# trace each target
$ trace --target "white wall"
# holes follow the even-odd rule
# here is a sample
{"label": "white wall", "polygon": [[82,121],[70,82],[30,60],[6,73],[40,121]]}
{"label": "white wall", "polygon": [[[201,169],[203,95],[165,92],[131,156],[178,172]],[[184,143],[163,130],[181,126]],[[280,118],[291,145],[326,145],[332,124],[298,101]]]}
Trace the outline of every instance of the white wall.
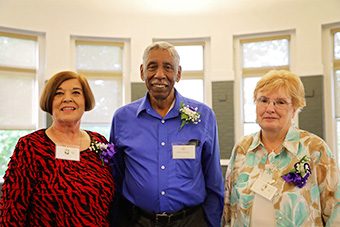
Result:
{"label": "white wall", "polygon": [[[121,38],[130,40],[126,70],[124,76],[126,88],[125,103],[130,101],[130,82],[140,81],[139,67],[143,50],[155,38],[195,38],[206,37],[210,38],[210,49],[206,75],[208,81],[235,80],[233,52],[233,36],[287,30],[295,30],[296,34],[292,70],[300,76],[325,74],[326,78],[325,91],[331,91],[330,76],[324,68],[322,60],[322,26],[331,23],[340,22],[340,0],[185,0],[55,0],[0,0],[0,27],[37,31],[46,33],[46,66],[45,75],[47,79],[60,70],[74,70],[71,58],[71,50],[70,35],[96,37]],[[326,118],[326,139],[332,148],[335,144],[334,135],[334,119],[332,118],[331,93],[325,94],[326,107],[325,114],[330,117]],[[207,105],[211,105],[211,94],[210,89],[208,85],[206,96]],[[241,135],[236,134],[236,139]]]}

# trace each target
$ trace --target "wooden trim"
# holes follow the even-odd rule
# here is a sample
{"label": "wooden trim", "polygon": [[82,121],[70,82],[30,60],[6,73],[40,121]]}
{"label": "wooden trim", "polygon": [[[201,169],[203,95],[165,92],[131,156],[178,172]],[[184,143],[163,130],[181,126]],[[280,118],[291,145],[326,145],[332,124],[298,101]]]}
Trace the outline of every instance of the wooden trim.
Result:
{"label": "wooden trim", "polygon": [[0,71],[4,71],[17,72],[32,73],[34,73],[34,75],[37,71],[36,69],[28,68],[20,68],[12,67],[0,66]]}
{"label": "wooden trim", "polygon": [[22,39],[27,40],[38,41],[38,37],[36,36],[27,35],[14,33],[2,32],[0,30],[0,36],[8,37],[11,38]]}
{"label": "wooden trim", "polygon": [[118,78],[122,78],[122,71],[99,71],[81,70],[77,70],[77,74],[78,73],[87,77],[94,77],[98,78],[100,77],[108,79],[109,78],[114,78],[114,77]]}
{"label": "wooden trim", "polygon": [[123,48],[124,47],[124,43],[122,42],[117,42],[101,41],[97,41],[81,40],[75,40],[76,45],[89,45],[106,46],[114,46]]}
{"label": "wooden trim", "polygon": [[335,28],[330,30],[331,32],[331,34],[335,35],[333,34],[340,32],[340,28]]}
{"label": "wooden trim", "polygon": [[276,66],[270,67],[252,68],[243,68],[242,73],[244,78],[245,77],[252,77],[261,75],[261,76],[267,73],[271,70],[288,70],[290,69],[289,66],[285,65],[287,66]]}
{"label": "wooden trim", "polygon": [[0,123],[0,130],[36,130],[36,125],[34,124],[22,126],[23,125],[14,125],[16,126],[10,125],[12,126],[6,125],[1,125]]}
{"label": "wooden trim", "polygon": [[170,42],[172,45],[177,46],[203,46],[203,47],[205,46],[205,42]]}
{"label": "wooden trim", "polygon": [[334,68],[339,68],[340,66],[340,59],[336,59],[338,60],[334,60],[333,64],[334,66]]}
{"label": "wooden trim", "polygon": [[202,71],[182,71],[181,78],[184,79],[204,79],[204,72]]}
{"label": "wooden trim", "polygon": [[286,39],[290,40],[290,35],[283,35],[279,36],[265,37],[256,38],[244,39],[240,40],[241,45],[242,44],[256,42],[261,42],[268,41],[279,40]]}

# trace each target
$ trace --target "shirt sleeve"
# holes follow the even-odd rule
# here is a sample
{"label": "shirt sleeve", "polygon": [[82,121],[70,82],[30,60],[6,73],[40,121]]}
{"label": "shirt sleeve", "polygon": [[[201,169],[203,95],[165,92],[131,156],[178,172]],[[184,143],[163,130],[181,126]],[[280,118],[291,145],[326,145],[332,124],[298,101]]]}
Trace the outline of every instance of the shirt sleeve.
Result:
{"label": "shirt sleeve", "polygon": [[116,183],[116,192],[119,196],[120,195],[122,191],[121,187],[124,179],[124,172],[125,168],[124,161],[124,154],[123,149],[119,147],[119,143],[117,139],[118,135],[116,121],[116,117],[114,117],[112,122],[110,136],[110,142],[114,143],[116,151],[116,153],[113,158],[114,165],[112,169],[112,174],[114,179]]}
{"label": "shirt sleeve", "polygon": [[324,142],[320,149],[320,156],[316,158],[319,159],[316,165],[317,176],[320,193],[320,198],[322,213],[322,217],[325,224],[326,222],[326,226],[340,226],[340,176],[338,164],[337,164],[333,154]]}
{"label": "shirt sleeve", "polygon": [[213,112],[210,117],[205,119],[209,119],[209,127],[207,127],[207,136],[210,141],[205,144],[203,148],[202,163],[207,195],[203,204],[203,209],[204,209],[208,226],[213,227],[219,227],[221,223],[221,219],[223,210],[224,200],[224,192],[223,179],[221,167],[220,162],[220,157],[218,140],[216,120]]}
{"label": "shirt sleeve", "polygon": [[8,169],[7,169],[4,177],[4,181],[2,191],[2,198],[0,204],[0,220],[1,226],[24,226],[26,220],[29,203],[31,197],[36,176],[34,168],[33,158],[26,154],[30,154],[30,145],[27,140],[20,139],[16,146],[15,150],[8,165]]}
{"label": "shirt sleeve", "polygon": [[232,179],[232,169],[234,165],[236,150],[238,146],[236,145],[233,150],[231,155],[229,164],[228,165],[225,176],[225,189],[224,208],[222,220],[222,227],[230,227],[231,225],[231,218],[232,214],[231,209],[231,203],[230,198],[231,200]]}
{"label": "shirt sleeve", "polygon": [[113,178],[115,182],[115,195],[113,203],[110,212],[112,219],[110,226],[115,226],[116,224],[117,219],[119,215],[119,205],[122,194],[122,188],[124,177],[124,172],[125,168],[123,150],[119,147],[117,138],[118,134],[117,129],[116,130],[117,125],[115,123],[116,118],[114,117],[112,121],[111,129],[110,133],[110,137],[109,141],[114,144],[116,152],[113,158],[113,162],[114,164],[112,168],[112,172]]}

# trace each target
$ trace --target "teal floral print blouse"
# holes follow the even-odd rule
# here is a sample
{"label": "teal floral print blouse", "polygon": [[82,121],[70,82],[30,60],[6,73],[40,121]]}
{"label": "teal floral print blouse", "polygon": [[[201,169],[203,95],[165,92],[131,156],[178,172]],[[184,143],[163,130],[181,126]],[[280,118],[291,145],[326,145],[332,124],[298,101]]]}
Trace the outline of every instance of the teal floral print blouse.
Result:
{"label": "teal floral print blouse", "polygon": [[[340,179],[339,169],[334,156],[325,142],[317,136],[294,126],[291,126],[282,145],[280,153],[274,156],[272,163],[274,167],[272,177],[275,181],[272,185],[278,189],[272,200],[274,206],[276,223],[277,227],[291,227],[336,226],[340,227],[340,187],[339,183]],[[263,173],[268,156],[268,152],[260,140],[260,132],[243,137],[234,147],[229,164],[227,169],[225,187],[225,202],[223,218],[223,226],[243,227],[250,226],[253,203],[255,195],[251,188],[254,183],[258,178]],[[305,186],[300,188],[293,183],[284,181],[281,176],[289,172],[299,160],[306,155],[309,159],[311,173]]]}

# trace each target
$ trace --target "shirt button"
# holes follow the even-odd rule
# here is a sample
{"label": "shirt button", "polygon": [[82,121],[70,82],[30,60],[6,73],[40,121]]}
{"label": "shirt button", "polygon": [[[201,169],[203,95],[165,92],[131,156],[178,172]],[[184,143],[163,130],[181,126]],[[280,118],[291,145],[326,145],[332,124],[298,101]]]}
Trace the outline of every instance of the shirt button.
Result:
{"label": "shirt button", "polygon": [[276,219],[281,220],[282,220],[282,217],[279,217]]}
{"label": "shirt button", "polygon": [[165,166],[160,166],[162,167],[160,168],[164,170],[165,168]]}
{"label": "shirt button", "polygon": [[165,195],[165,192],[163,191],[162,190],[161,195]]}
{"label": "shirt button", "polygon": [[165,144],[165,142],[161,142],[161,145],[164,146]]}
{"label": "shirt button", "polygon": [[164,124],[165,122],[166,121],[162,119],[161,122],[162,123]]}

